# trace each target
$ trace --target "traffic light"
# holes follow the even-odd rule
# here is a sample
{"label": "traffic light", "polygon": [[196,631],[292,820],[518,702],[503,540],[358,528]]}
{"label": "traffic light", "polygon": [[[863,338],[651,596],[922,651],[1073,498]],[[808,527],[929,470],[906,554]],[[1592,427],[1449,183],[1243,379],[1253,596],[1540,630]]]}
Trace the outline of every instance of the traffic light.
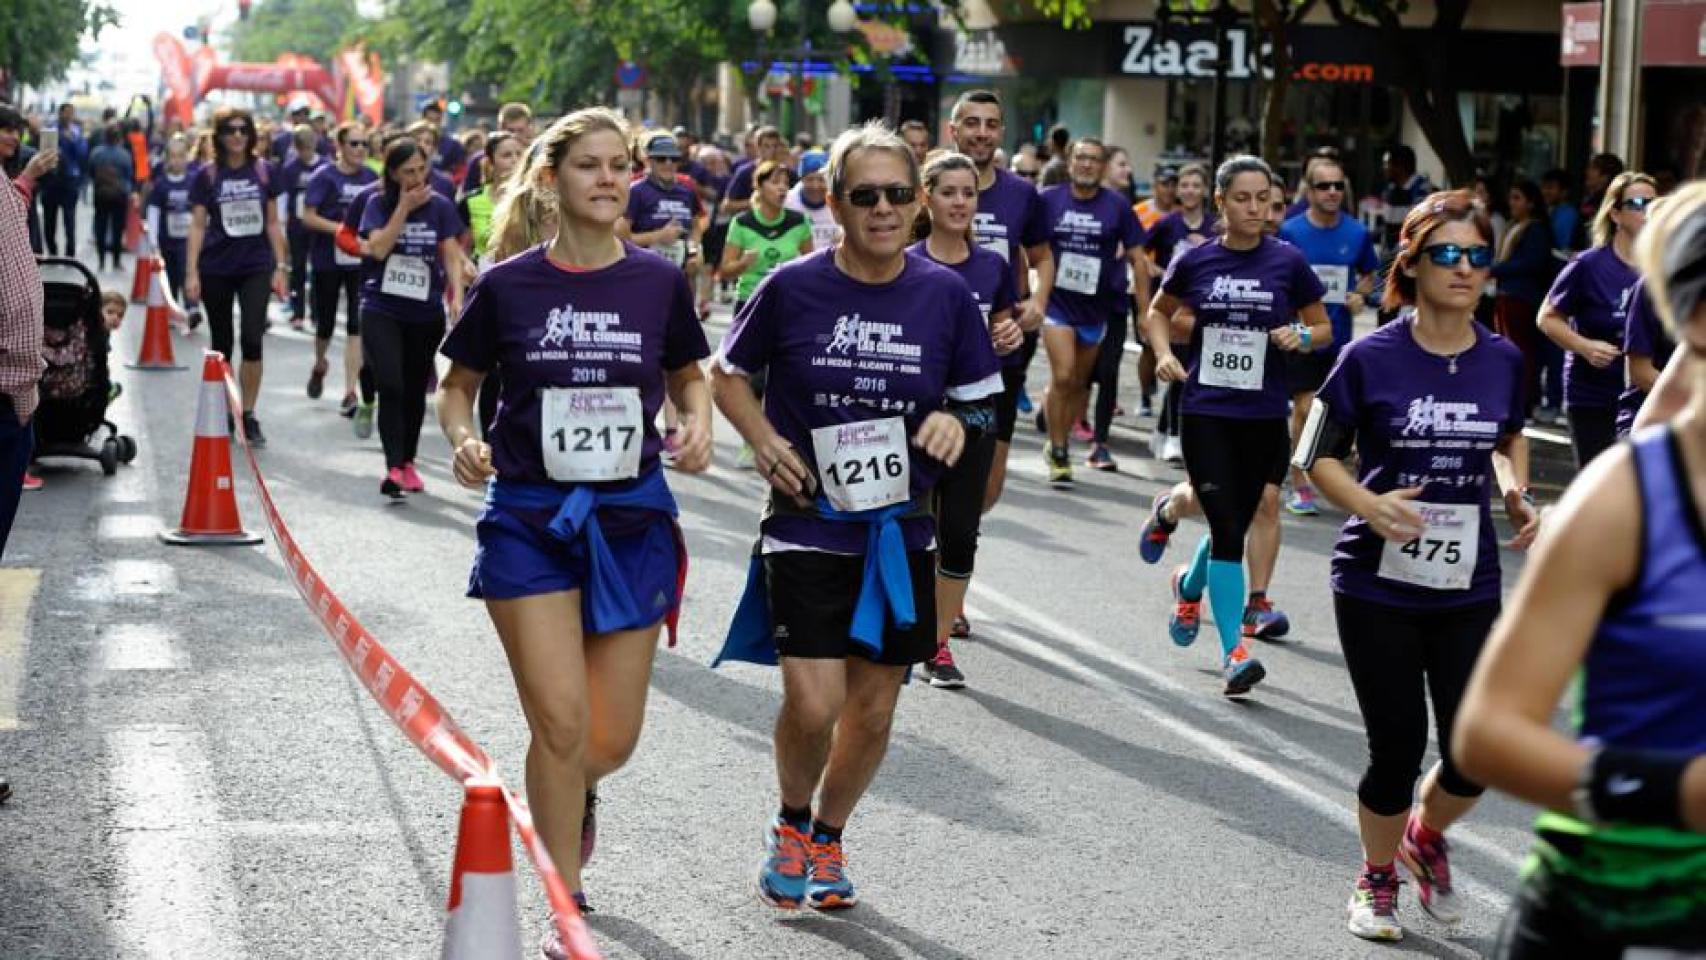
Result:
{"label": "traffic light", "polygon": [[459,99],[450,99],[446,107],[446,111],[450,117],[454,117],[459,116],[463,110],[463,105]]}

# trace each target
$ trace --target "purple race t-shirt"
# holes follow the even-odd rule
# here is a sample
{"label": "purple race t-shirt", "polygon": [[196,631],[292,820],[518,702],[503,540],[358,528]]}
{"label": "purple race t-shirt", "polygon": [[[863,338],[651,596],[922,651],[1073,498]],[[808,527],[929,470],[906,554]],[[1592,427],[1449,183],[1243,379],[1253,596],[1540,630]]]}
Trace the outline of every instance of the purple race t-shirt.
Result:
{"label": "purple race t-shirt", "polygon": [[1023,286],[1019,273],[1022,261],[1020,254],[1025,248],[1046,243],[1049,238],[1049,224],[1045,217],[1038,191],[1029,182],[1008,171],[997,168],[990,186],[979,191],[971,230],[979,245],[997,254],[1013,268],[1016,290]]}
{"label": "purple race t-shirt", "polygon": [[1145,235],[1132,207],[1116,192],[1100,187],[1091,199],[1078,199],[1069,183],[1043,189],[1039,195],[1055,268],[1055,284],[1046,310],[1050,319],[1074,327],[1098,327],[1107,323],[1114,298],[1127,288],[1121,276],[1126,267],[1121,251],[1140,248]]}
{"label": "purple race t-shirt", "polygon": [[677,180],[666,186],[660,186],[652,177],[648,176],[631,185],[626,215],[635,233],[644,233],[660,229],[672,221],[679,223],[685,233],[691,230],[694,219],[700,215],[701,205],[697,191]]}
{"label": "purple race t-shirt", "polygon": [[[364,315],[370,311],[406,321],[429,322],[443,317],[446,276],[440,253],[440,242],[457,238],[463,230],[459,215],[450,201],[435,193],[428,202],[410,213],[392,250],[384,261],[375,263],[364,273],[361,296],[361,309]],[[392,209],[380,195],[365,205],[358,234],[365,240],[391,220]]]}
{"label": "purple race t-shirt", "polygon": [[[924,419],[951,399],[967,403],[996,395],[1002,388],[998,364],[977,303],[966,283],[953,272],[922,257],[906,256],[900,276],[885,284],[866,284],[847,276],[835,264],[834,251],[826,249],[781,266],[762,281],[725,336],[717,358],[724,368],[749,373],[768,368],[764,405],[766,416],[823,484],[814,446],[813,429],[900,417],[904,423],[911,499],[916,503],[934,484],[944,467],[910,443]],[[783,549],[814,549],[856,555],[866,552],[866,531],[863,525],[831,522],[812,516],[770,512],[761,525],[766,541]],[[902,521],[908,550],[925,549],[933,537],[933,523],[927,516]]]}
{"label": "purple race t-shirt", "polygon": [[1218,220],[1212,211],[1203,211],[1201,225],[1193,227],[1185,220],[1182,211],[1175,209],[1154,225],[1145,242],[1145,249],[1150,253],[1158,267],[1165,271],[1182,251],[1198,246],[1216,237]]}
{"label": "purple race t-shirt", "polygon": [[[1646,291],[1644,279],[1637,282],[1636,291],[1632,296],[1622,347],[1625,356],[1647,356],[1658,371],[1663,371],[1676,347],[1676,343],[1664,326]],[[1627,435],[1648,394],[1631,382],[1619,397],[1616,427],[1619,436]]]}
{"label": "purple race t-shirt", "polygon": [[1182,413],[1242,419],[1287,419],[1289,398],[1283,354],[1270,340],[1267,332],[1290,323],[1300,308],[1322,301],[1326,289],[1296,246],[1264,236],[1256,247],[1242,251],[1230,249],[1220,239],[1180,252],[1162,277],[1162,290],[1189,306],[1195,314],[1189,353],[1189,376],[1184,389]]}
{"label": "purple race t-shirt", "polygon": [[285,187],[277,170],[265,161],[257,160],[235,169],[224,164],[208,165],[192,180],[190,204],[205,208],[207,225],[196,271],[203,276],[240,276],[271,272],[277,264],[266,233],[264,211]]}
{"label": "purple race t-shirt", "polygon": [[[489,436],[493,465],[502,480],[555,484],[545,468],[542,446],[542,395],[546,388],[634,387],[640,392],[644,438],[639,473],[642,477],[655,467],[662,442],[654,424],[665,395],[667,373],[704,359],[710,352],[685,275],[668,263],[625,242],[623,259],[597,270],[573,271],[551,262],[542,244],[489,268],[473,285],[463,313],[440,349],[447,358],[474,370],[499,375],[501,390],[495,421]],[[612,481],[598,485],[618,490],[634,481]]]}
{"label": "purple race t-shirt", "polygon": [[927,242],[921,241],[908,248],[909,253],[951,270],[964,280],[975,298],[986,326],[992,314],[1012,309],[1016,301],[1012,272],[1001,257],[987,249],[974,245],[970,246],[970,256],[958,263],[947,263],[936,259],[929,252]]}
{"label": "purple race t-shirt", "polygon": [[[378,175],[365,166],[359,166],[354,174],[346,174],[334,163],[327,163],[319,168],[309,180],[304,192],[304,206],[327,220],[341,223],[353,200],[364,188],[378,180]],[[348,271],[360,269],[360,259],[336,252],[332,235],[313,230],[310,240],[310,261],[314,272]]]}
{"label": "purple race t-shirt", "polygon": [[[1511,343],[1476,323],[1477,343],[1457,357],[1455,374],[1450,359],[1424,351],[1414,340],[1412,319],[1402,317],[1347,345],[1316,397],[1322,415],[1355,432],[1360,484],[1378,494],[1404,487],[1422,486],[1420,504],[1471,506],[1479,518],[1474,564],[1466,588],[1450,589],[1422,585],[1392,569],[1381,575],[1388,546],[1362,516],[1347,518],[1331,562],[1333,590],[1363,600],[1407,608],[1437,609],[1499,599],[1501,588],[1498,541],[1489,506],[1493,450],[1503,437],[1523,430],[1526,406],[1522,353]],[[1439,538],[1425,535],[1416,542],[1415,559],[1467,566],[1466,545],[1429,542]]]}
{"label": "purple race t-shirt", "polygon": [[160,210],[156,241],[163,250],[182,251],[186,248],[191,210],[190,195],[193,179],[186,173],[175,178],[163,171],[154,180],[150,188],[146,206]]}
{"label": "purple race t-shirt", "polygon": [[[1592,248],[1574,256],[1558,275],[1547,295],[1547,302],[1570,319],[1572,327],[1584,338],[1615,344],[1622,344],[1638,274],[1620,259],[1610,246]],[[1620,360],[1604,368],[1598,368],[1576,353],[1569,351],[1564,359],[1565,408],[1612,408],[1624,388],[1624,363]]]}
{"label": "purple race t-shirt", "polygon": [[306,230],[300,219],[300,210],[304,208],[307,184],[314,174],[327,165],[327,161],[317,155],[306,159],[298,154],[285,163],[280,173],[284,186],[286,225],[287,233],[293,237],[302,235]]}

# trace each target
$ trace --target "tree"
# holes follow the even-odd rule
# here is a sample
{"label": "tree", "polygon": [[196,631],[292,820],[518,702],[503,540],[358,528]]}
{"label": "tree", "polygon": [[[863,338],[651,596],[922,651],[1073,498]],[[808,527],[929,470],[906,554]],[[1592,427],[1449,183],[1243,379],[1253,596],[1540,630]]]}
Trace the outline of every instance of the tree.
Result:
{"label": "tree", "polygon": [[[78,56],[80,41],[85,33],[95,39],[104,27],[119,24],[118,14],[109,5],[93,0],[8,0],[0,5],[0,74],[11,82],[36,85],[58,78]],[[10,91],[0,90],[2,96]]]}
{"label": "tree", "polygon": [[1253,0],[1252,15],[1258,28],[1271,40],[1273,76],[1265,86],[1262,119],[1263,130],[1261,156],[1278,157],[1284,128],[1286,96],[1290,86],[1293,68],[1290,46],[1289,28],[1302,20],[1316,4],[1317,0]]}
{"label": "tree", "polygon": [[335,54],[365,21],[356,10],[355,0],[267,0],[255,7],[250,16],[238,22],[232,30],[232,54],[239,61],[272,62],[282,53],[298,53],[329,66]]}
{"label": "tree", "polygon": [[1406,104],[1444,165],[1447,181],[1461,186],[1472,183],[1476,172],[1473,155],[1458,112],[1458,92],[1448,53],[1459,38],[1471,0],[1436,0],[1434,20],[1424,38],[1404,29],[1400,16],[1408,9],[1408,0],[1325,0],[1336,21],[1344,27],[1376,32],[1392,67],[1394,83],[1404,92]]}

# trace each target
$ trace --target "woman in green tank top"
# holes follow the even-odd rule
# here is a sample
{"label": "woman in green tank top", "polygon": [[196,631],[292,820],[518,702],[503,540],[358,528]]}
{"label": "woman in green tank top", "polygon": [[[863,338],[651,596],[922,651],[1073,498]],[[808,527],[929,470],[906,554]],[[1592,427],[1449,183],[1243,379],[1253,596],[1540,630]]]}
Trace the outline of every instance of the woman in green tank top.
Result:
{"label": "woman in green tank top", "polygon": [[470,225],[475,259],[484,269],[490,260],[493,213],[507,186],[510,175],[518,166],[523,153],[521,142],[514,135],[500,130],[489,138],[486,151],[480,162],[482,166],[482,186],[464,196],[459,204],[464,221]]}
{"label": "woman in green tank top", "polygon": [[759,282],[779,265],[812,251],[810,224],[801,213],[783,208],[789,184],[786,167],[774,161],[764,161],[754,172],[754,207],[736,216],[730,226],[719,273],[720,280],[737,279],[736,313],[752,295]]}

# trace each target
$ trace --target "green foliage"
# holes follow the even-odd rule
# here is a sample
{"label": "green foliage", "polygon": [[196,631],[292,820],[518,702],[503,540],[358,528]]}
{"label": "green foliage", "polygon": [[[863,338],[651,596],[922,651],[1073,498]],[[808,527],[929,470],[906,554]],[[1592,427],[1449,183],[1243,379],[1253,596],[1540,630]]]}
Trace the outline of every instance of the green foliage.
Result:
{"label": "green foliage", "polygon": [[232,55],[237,60],[251,62],[272,62],[282,53],[296,53],[313,58],[324,64],[329,64],[333,56],[365,22],[356,9],[355,0],[265,0],[254,6],[249,17],[237,23],[232,30]]}
{"label": "green foliage", "polygon": [[104,27],[119,24],[119,16],[113,8],[92,0],[4,0],[0,5],[0,64],[10,72],[14,82],[36,85],[58,78],[78,56],[80,41],[85,33],[96,38]]}

